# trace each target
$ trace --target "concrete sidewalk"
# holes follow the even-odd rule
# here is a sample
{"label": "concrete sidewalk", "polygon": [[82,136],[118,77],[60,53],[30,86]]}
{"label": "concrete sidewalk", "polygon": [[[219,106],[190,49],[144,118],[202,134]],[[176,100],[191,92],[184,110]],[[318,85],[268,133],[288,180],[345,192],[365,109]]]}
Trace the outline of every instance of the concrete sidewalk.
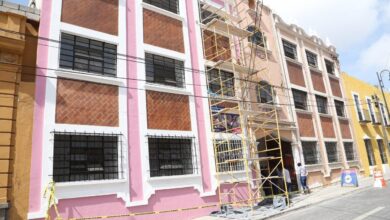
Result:
{"label": "concrete sidewalk", "polygon": [[[292,198],[291,201],[290,207],[279,212],[261,213],[260,215],[255,213],[247,219],[254,219],[258,220],[263,219],[270,219],[273,217],[279,216],[284,214],[290,212],[323,202],[327,201],[347,195],[357,191],[368,189],[373,187],[374,183],[374,177],[361,177],[358,179],[359,183],[359,187],[341,187],[340,183],[335,183],[334,185],[328,186],[324,188],[317,188],[312,190],[311,194],[305,195],[300,194]],[[206,216],[201,218],[197,218],[196,220],[222,220],[226,218]],[[230,219],[235,219],[233,218],[227,218]],[[387,180],[390,178],[386,178]]]}

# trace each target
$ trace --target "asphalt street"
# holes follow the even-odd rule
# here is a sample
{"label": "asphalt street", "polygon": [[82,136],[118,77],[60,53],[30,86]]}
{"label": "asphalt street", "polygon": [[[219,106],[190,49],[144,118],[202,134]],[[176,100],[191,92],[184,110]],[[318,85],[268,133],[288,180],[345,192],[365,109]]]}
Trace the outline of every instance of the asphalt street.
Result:
{"label": "asphalt street", "polygon": [[390,185],[386,188],[381,189],[379,188],[371,188],[367,190],[366,189],[362,191],[354,192],[350,195],[344,196],[340,198],[336,198],[328,201],[299,210],[274,218],[274,220],[350,220],[381,220],[386,219],[390,220]]}

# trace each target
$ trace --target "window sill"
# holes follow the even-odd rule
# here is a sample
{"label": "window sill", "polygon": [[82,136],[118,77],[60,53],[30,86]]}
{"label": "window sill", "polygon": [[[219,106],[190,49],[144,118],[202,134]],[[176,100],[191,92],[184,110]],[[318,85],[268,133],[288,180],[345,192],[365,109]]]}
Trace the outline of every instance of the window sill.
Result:
{"label": "window sill", "polygon": [[309,173],[314,172],[322,172],[323,170],[323,164],[313,164],[309,165],[305,165],[306,168]]}
{"label": "window sill", "polygon": [[192,93],[184,88],[175,87],[171,86],[167,86],[158,84],[148,83],[148,81],[145,85],[145,89],[148,90],[159,92],[170,93],[185,95],[191,95]]}
{"label": "window sill", "polygon": [[150,4],[143,2],[142,3],[142,7],[145,9],[151,10],[152,11],[169,17],[183,22],[185,20],[184,17],[183,17],[178,14],[176,14],[172,12],[165,10]]}
{"label": "window sill", "polygon": [[251,42],[248,42],[248,46],[251,47],[253,47],[257,49],[267,53],[268,55],[272,55],[272,51],[266,47],[263,47],[258,45]]}
{"label": "window sill", "polygon": [[348,121],[348,118],[345,116],[337,116],[339,120],[343,120]]}
{"label": "window sill", "polygon": [[122,179],[115,179],[111,180],[101,180],[87,181],[83,181],[67,182],[63,182],[55,183],[55,186],[58,187],[70,187],[86,185],[90,186],[91,185],[111,184],[120,183],[124,183],[128,180]]}
{"label": "window sill", "polygon": [[326,113],[318,113],[320,117],[332,118],[332,115],[328,113],[324,114]]}
{"label": "window sill", "polygon": [[309,115],[313,115],[313,112],[312,112],[308,110],[304,110],[295,108],[296,113],[300,113]]}
{"label": "window sill", "polygon": [[82,81],[86,81],[96,83],[113,85],[118,86],[124,85],[123,79],[119,79],[119,78],[96,75],[84,72],[71,70],[62,69],[58,69],[55,71],[57,76],[62,78],[78,80]]}
{"label": "window sill", "polygon": [[329,78],[330,78],[334,79],[339,80],[339,76],[338,78],[337,76],[333,74],[327,73]]}
{"label": "window sill", "polygon": [[315,67],[309,66],[310,71],[314,71],[312,72],[322,75],[322,71],[319,69],[317,68],[319,67]]}
{"label": "window sill", "polygon": [[342,169],[344,167],[342,162],[330,162],[332,163],[328,163],[328,165],[331,170],[338,169]]}
{"label": "window sill", "polygon": [[286,56],[285,57],[286,61],[291,63],[294,64],[301,66],[302,66],[302,63],[297,60],[290,58]]}

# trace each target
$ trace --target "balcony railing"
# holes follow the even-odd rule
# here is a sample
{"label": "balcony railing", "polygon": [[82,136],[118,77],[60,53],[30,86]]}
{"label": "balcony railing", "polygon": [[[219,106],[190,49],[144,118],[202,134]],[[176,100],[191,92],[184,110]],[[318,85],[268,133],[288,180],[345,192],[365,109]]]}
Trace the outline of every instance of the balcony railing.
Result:
{"label": "balcony railing", "polygon": [[382,124],[382,117],[380,113],[378,112],[373,113],[375,114],[375,121],[373,121],[373,124],[379,125]]}

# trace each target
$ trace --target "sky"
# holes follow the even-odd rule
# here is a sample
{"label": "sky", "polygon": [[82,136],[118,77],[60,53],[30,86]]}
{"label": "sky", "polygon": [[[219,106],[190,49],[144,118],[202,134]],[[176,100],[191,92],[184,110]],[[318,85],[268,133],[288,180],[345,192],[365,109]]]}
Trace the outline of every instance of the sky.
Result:
{"label": "sky", "polygon": [[[390,0],[264,0],[264,4],[268,5],[288,23],[293,23],[305,29],[308,34],[316,35],[335,46],[340,56],[341,70],[360,79],[368,82],[377,85],[377,79],[376,72],[386,68],[390,68]],[[384,75],[385,87],[390,88],[390,83],[389,76]]]}
{"label": "sky", "polygon": [[[340,56],[341,66],[341,70],[347,73],[372,84],[377,84],[376,72],[386,68],[390,68],[390,0],[264,0],[264,4],[268,5],[288,23],[293,23],[298,25],[305,29],[308,34],[316,35],[335,46]],[[27,4],[29,0],[8,0],[20,4]],[[386,87],[390,89],[390,81],[388,76],[384,77]]]}

